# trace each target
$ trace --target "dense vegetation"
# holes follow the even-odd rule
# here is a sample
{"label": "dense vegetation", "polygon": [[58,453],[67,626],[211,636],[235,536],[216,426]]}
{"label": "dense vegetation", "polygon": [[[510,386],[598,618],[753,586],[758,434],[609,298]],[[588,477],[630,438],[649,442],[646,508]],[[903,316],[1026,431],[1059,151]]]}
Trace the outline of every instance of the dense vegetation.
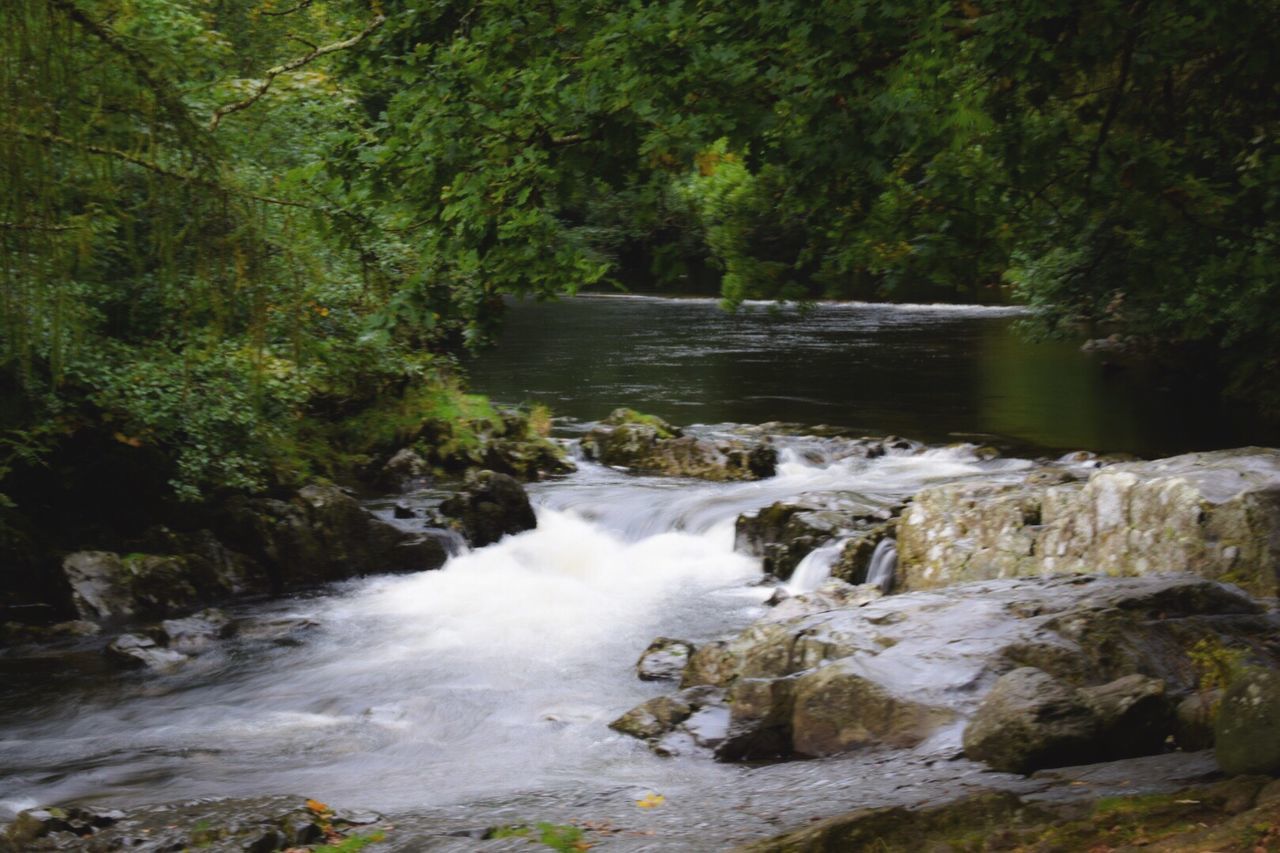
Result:
{"label": "dense vegetation", "polygon": [[507,293],[545,297],[612,280],[688,289],[716,280],[730,303],[752,296],[1020,300],[1039,307],[1045,329],[1127,334],[1192,349],[1223,367],[1236,392],[1263,408],[1280,409],[1273,373],[1280,365],[1280,53],[1280,12],[1272,0],[1129,0],[920,3],[841,0],[607,2],[588,0],[9,0],[0,7],[0,241],[3,245],[0,362],[0,492],[23,501],[22,483],[44,464],[73,465],[109,450],[144,455],[160,487],[192,500],[223,490],[260,490],[341,465],[342,422],[407,393],[447,403],[453,354],[488,337]]}

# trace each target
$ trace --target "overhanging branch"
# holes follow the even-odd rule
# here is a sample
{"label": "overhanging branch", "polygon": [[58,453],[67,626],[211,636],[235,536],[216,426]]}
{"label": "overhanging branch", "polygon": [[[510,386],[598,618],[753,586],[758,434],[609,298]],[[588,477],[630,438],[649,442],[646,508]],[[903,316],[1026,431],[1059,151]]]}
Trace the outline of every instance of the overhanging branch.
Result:
{"label": "overhanging branch", "polygon": [[323,56],[353,47],[381,27],[386,20],[384,15],[378,14],[366,28],[356,35],[344,40],[317,47],[306,54],[269,69],[246,98],[220,107],[213,113],[207,126],[210,131],[216,130],[225,116],[244,110],[252,106],[266,94],[276,77],[298,69]]}

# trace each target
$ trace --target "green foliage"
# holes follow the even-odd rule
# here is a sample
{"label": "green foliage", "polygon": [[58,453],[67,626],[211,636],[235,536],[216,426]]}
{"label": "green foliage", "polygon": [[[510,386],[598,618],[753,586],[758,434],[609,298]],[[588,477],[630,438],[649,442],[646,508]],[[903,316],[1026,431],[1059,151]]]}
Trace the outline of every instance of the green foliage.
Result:
{"label": "green foliage", "polygon": [[[1280,57],[1274,4],[1107,0],[1079,7],[1041,0],[1010,4],[784,0],[746,5],[722,0],[529,4],[520,0],[312,0],[11,0],[0,7],[0,397],[0,429],[41,458],[66,436],[92,429],[162,453],[176,494],[190,499],[221,489],[258,490],[326,470],[439,408],[441,419],[493,418],[419,397],[449,379],[450,353],[490,340],[508,294],[547,298],[610,281],[692,287],[717,271],[725,301],[832,297],[1026,301],[1042,333],[1137,335],[1223,364],[1231,392],[1280,412],[1280,225]],[[343,422],[373,405],[373,439],[316,422]],[[463,456],[476,448],[466,427],[447,438]],[[379,401],[409,393],[402,411]],[[16,460],[6,444],[0,474]]]}
{"label": "green foliage", "polygon": [[588,849],[590,845],[584,840],[583,830],[577,826],[552,824],[547,822],[540,822],[532,826],[518,825],[496,827],[485,836],[492,839],[515,838],[529,838],[562,853],[572,853]]}

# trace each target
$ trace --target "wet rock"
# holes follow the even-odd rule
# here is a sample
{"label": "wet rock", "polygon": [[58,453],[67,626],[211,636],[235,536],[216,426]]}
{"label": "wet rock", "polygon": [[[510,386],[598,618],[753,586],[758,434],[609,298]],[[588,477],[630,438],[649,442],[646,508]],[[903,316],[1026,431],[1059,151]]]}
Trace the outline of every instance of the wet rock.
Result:
{"label": "wet rock", "polygon": [[692,653],[681,677],[680,686],[684,688],[702,685],[724,687],[737,675],[741,660],[725,640],[717,640],[698,645]]}
{"label": "wet rock", "polygon": [[1222,770],[1229,774],[1255,774],[1280,775],[1280,672],[1252,667],[1229,686],[1222,698],[1214,728],[1215,740],[1215,756]]}
{"label": "wet rock", "polygon": [[1280,450],[1255,448],[1189,454],[1148,462],[1121,462],[1093,471],[1087,482],[1046,483],[1032,478],[1019,486],[967,482],[936,487],[920,491],[900,521],[897,531],[905,589],[927,589],[975,579],[1095,572],[1131,577],[1162,572],[1187,572],[1234,583],[1259,596],[1276,596],[1280,561]]}
{"label": "wet rock", "polygon": [[63,833],[82,839],[94,834],[99,830],[112,826],[124,818],[125,814],[119,810],[91,809],[76,807],[61,808],[53,807],[41,809],[33,809],[20,812],[0,838],[0,842],[8,842],[9,849],[22,850],[53,834]]}
{"label": "wet rock", "polygon": [[683,690],[676,694],[656,697],[638,705],[611,723],[610,728],[621,733],[647,741],[651,749],[665,755],[681,752],[677,742],[684,740],[696,745],[711,746],[718,742],[719,732],[709,733],[708,716],[715,716],[722,709],[723,691],[703,686]]}
{"label": "wet rock", "polygon": [[733,683],[728,696],[730,718],[725,737],[713,752],[717,760],[728,761],[781,758],[792,755],[791,720],[795,686],[794,678],[740,678]]}
{"label": "wet rock", "polygon": [[907,748],[917,745],[942,725],[954,719],[954,713],[946,709],[927,706],[894,695],[884,687],[864,677],[855,661],[845,659],[797,678],[794,690],[790,737],[794,754],[814,757],[835,754],[866,746],[879,745]]}
{"label": "wet rock", "polygon": [[629,711],[609,724],[610,729],[641,739],[656,738],[672,730],[677,725],[687,719],[693,712],[693,707],[678,696],[659,696],[645,702]]}
{"label": "wet rock", "polygon": [[1185,751],[1197,751],[1211,748],[1214,744],[1214,720],[1222,695],[1222,690],[1212,690],[1192,694],[1184,698],[1176,707],[1174,739],[1178,747]]}
{"label": "wet rock", "polygon": [[266,498],[234,498],[226,504],[219,525],[219,533],[233,550],[250,556],[262,566],[274,592],[374,573],[438,569],[449,556],[443,543],[432,535],[405,531],[368,513],[355,499],[333,484],[316,483],[299,490],[290,502]]}
{"label": "wet rock", "polygon": [[735,550],[761,558],[764,571],[782,580],[788,580],[802,560],[815,549],[841,538],[848,539],[832,569],[832,576],[857,584],[863,580],[876,545],[890,529],[881,514],[863,509],[835,509],[795,503],[777,502],[753,514],[741,514],[735,522]]}
{"label": "wet rock", "polygon": [[177,555],[131,554],[123,557],[113,552],[75,552],[64,559],[62,570],[73,591],[73,601],[82,618],[89,621],[116,622],[132,619],[160,618],[191,611],[202,603],[231,595],[236,588],[229,578],[210,571],[208,565]]}
{"label": "wet rock", "polygon": [[394,489],[403,489],[414,483],[424,481],[431,473],[431,465],[425,458],[412,448],[407,447],[399,450],[383,465],[377,480],[386,487]]}
{"label": "wet rock", "polygon": [[441,514],[457,521],[464,534],[475,548],[496,542],[506,535],[511,535],[537,527],[536,518],[526,493],[521,485],[511,476],[490,471],[482,471],[470,477],[462,490],[442,503],[440,507]]}
{"label": "wet rock", "polygon": [[1025,774],[1041,768],[1089,762],[1095,754],[1094,745],[1099,726],[1097,718],[1077,691],[1057,681],[1047,673],[1031,668],[1018,668],[998,680],[966,728],[963,741],[966,757],[984,762],[996,770]]}
{"label": "wet rock", "polygon": [[776,470],[777,452],[769,443],[729,439],[709,441],[682,434],[669,424],[651,416],[641,416],[627,410],[620,410],[583,436],[580,446],[586,456],[603,464],[631,469],[640,472],[723,481],[754,480],[772,476]]}
{"label": "wet rock", "polygon": [[234,635],[234,624],[226,613],[217,609],[207,609],[189,617],[162,621],[160,628],[161,640],[168,649],[186,655],[200,654],[224,639]]}
{"label": "wet rock", "polygon": [[393,508],[393,517],[403,520],[411,519],[417,517],[417,513],[412,508],[405,504],[401,503],[396,503]]}
{"label": "wet rock", "polygon": [[112,641],[106,648],[106,653],[115,663],[128,668],[145,668],[157,670],[167,670],[175,668],[189,660],[187,655],[162,647],[152,638],[134,634],[124,634]]}
{"label": "wet rock", "polygon": [[318,622],[302,617],[286,617],[263,621],[253,621],[241,623],[236,626],[236,633],[241,640],[271,643],[284,646],[297,646],[302,644],[304,634],[320,626]]}
{"label": "wet rock", "polygon": [[1175,710],[1163,681],[1134,673],[1103,685],[1081,688],[1082,697],[1098,721],[1098,739],[1095,745],[1097,755],[1109,760],[1156,754],[1163,751],[1167,739],[1175,730]]}
{"label": "wet rock", "polygon": [[857,749],[880,741],[906,743],[936,734],[951,737],[946,721],[973,718],[1000,676],[1015,667],[1036,666],[1037,677],[1055,684],[1060,706],[1071,708],[1088,744],[1076,754],[1047,736],[1051,747],[1017,766],[1042,766],[1067,754],[1074,760],[1161,750],[1173,727],[1169,697],[1196,689],[1192,651],[1205,637],[1244,650],[1257,661],[1280,665],[1280,616],[1265,611],[1238,590],[1196,577],[1121,578],[1069,576],[1050,579],[1016,579],[959,585],[943,591],[883,596],[873,588],[830,581],[817,591],[788,598],[735,637],[699,643],[685,667],[681,686],[710,685],[728,692],[729,725],[715,752],[726,760],[777,758]]}
{"label": "wet rock", "polygon": [[686,641],[663,637],[659,637],[653,641],[641,656],[636,665],[637,674],[641,680],[679,680],[694,651],[694,646]]}

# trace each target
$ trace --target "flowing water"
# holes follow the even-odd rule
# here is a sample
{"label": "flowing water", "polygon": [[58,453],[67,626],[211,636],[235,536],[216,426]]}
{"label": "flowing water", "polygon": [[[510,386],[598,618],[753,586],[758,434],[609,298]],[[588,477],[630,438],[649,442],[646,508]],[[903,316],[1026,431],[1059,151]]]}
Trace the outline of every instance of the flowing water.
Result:
{"label": "flowing water", "polygon": [[[876,459],[838,458],[829,439],[781,437],[779,475],[758,483],[722,484],[633,476],[583,461],[576,475],[531,486],[539,527],[484,549],[459,554],[438,571],[358,580],[302,597],[240,608],[241,637],[167,674],[107,671],[94,645],[61,656],[0,658],[0,820],[26,807],[89,799],[122,806],[195,797],[296,794],[348,805],[415,814],[445,830],[541,820],[609,820],[629,830],[609,842],[627,849],[717,849],[729,839],[757,838],[815,815],[863,804],[916,802],[964,789],[979,771],[963,762],[933,766],[940,755],[925,752],[753,767],[720,765],[698,755],[664,759],[606,727],[609,720],[668,687],[636,680],[634,660],[654,636],[665,635],[700,641],[740,628],[765,612],[759,563],[732,550],[735,516],[804,493],[838,493],[840,501],[872,510],[893,504],[927,484],[969,477],[1016,479],[1031,463],[1015,458],[988,459],[971,445],[900,450]],[[806,331],[775,329],[763,314],[764,332],[733,325],[721,336],[665,323],[634,360],[664,364],[666,383],[599,377],[617,351],[578,366],[576,382],[549,378],[543,387],[513,366],[499,383],[493,364],[477,371],[479,387],[507,398],[547,398],[569,414],[600,414],[627,402],[687,421],[715,412],[742,420],[836,421],[878,432],[911,432],[908,421],[885,414],[867,393],[884,380],[853,370],[823,381],[846,390],[852,402],[812,388],[799,376],[790,394],[761,394],[750,384],[714,400],[690,397],[742,348],[759,356],[751,369],[768,370],[774,356],[809,360],[813,370],[824,370],[841,343],[864,335],[873,349],[887,328],[909,336],[930,316],[946,327],[1008,319],[985,313],[874,310],[871,320],[849,312],[802,320]],[[923,438],[988,429],[964,422],[957,390],[940,373],[927,396],[945,410]],[[924,389],[902,389],[901,411],[924,423]],[[795,583],[817,585],[825,568],[816,558]],[[652,792],[664,795],[666,805],[642,812],[635,804]],[[436,837],[429,847],[465,849],[476,842]],[[545,358],[558,359],[556,335],[548,334]],[[927,373],[930,353],[917,354]],[[421,839],[402,849],[427,849]]]}

